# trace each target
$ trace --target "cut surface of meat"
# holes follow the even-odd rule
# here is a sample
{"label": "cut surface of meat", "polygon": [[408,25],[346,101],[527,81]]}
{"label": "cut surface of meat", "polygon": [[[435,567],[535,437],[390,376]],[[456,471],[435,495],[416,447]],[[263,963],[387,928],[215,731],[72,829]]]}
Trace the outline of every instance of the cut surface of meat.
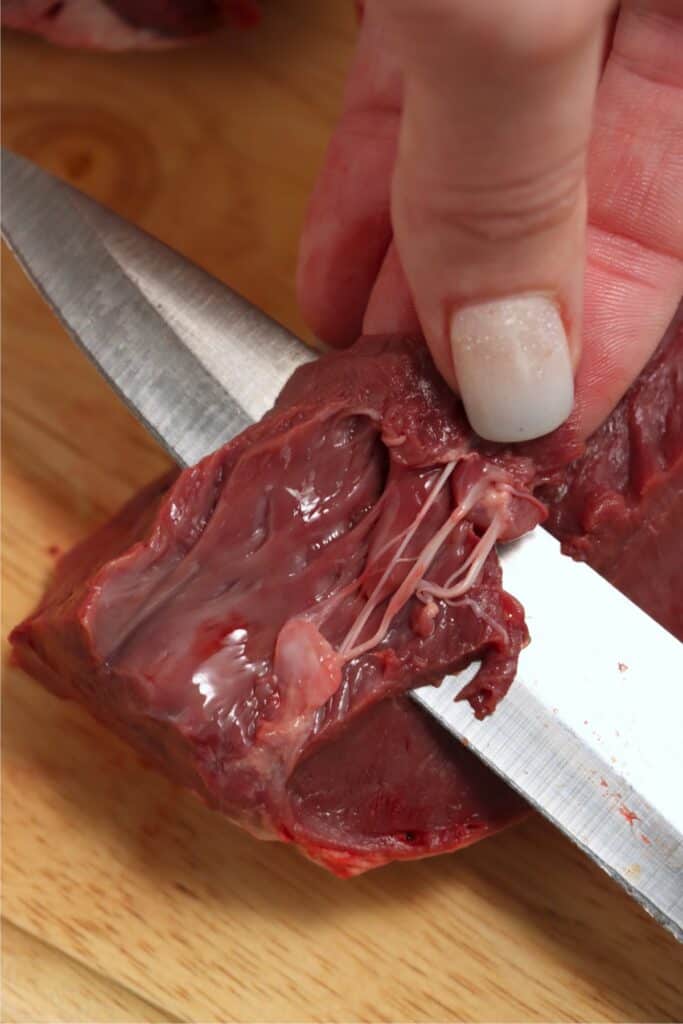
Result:
{"label": "cut surface of meat", "polygon": [[673,573],[662,572],[656,587],[642,587],[638,556],[620,564],[619,550],[681,565],[681,497],[683,332],[671,333],[642,375],[579,459],[559,469],[575,448],[545,446],[552,460],[531,446],[513,451],[482,442],[469,430],[459,402],[443,383],[420,339],[375,336],[299,369],[265,419],[198,465],[148,487],[107,524],[62,559],[41,605],[11,636],[20,664],[57,694],[80,701],[156,766],[258,836],[294,842],[310,857],[344,877],[393,860],[444,852],[478,840],[526,814],[526,804],[406,697],[406,692],[477,662],[480,669],[461,694],[480,717],[492,712],[514,678],[518,654],[527,641],[522,608],[503,588],[494,545],[525,533],[547,516],[535,493],[550,504],[549,525],[571,551],[593,563],[681,635],[680,584]]}
{"label": "cut surface of meat", "polygon": [[145,49],[164,47],[204,36],[227,24],[249,25],[259,20],[258,0],[56,0],[3,0],[1,18],[3,26],[35,33],[54,43],[65,46],[110,50]]}
{"label": "cut surface of meat", "polygon": [[[480,717],[492,711],[514,678],[518,653],[527,640],[522,608],[503,588],[494,543],[523,533],[546,515],[530,491],[536,470],[528,457],[484,450],[466,423],[459,401],[442,381],[420,339],[370,338],[298,370],[266,419],[194,467],[152,486],[132,501],[114,520],[64,558],[39,610],[12,634],[20,662],[56,692],[80,700],[163,770],[258,835],[290,839],[338,873],[351,874],[387,860],[456,848],[497,828],[523,813],[524,805],[464,749],[443,736],[402,693],[478,661],[481,668],[464,693]],[[329,784],[338,761],[337,786]]]}

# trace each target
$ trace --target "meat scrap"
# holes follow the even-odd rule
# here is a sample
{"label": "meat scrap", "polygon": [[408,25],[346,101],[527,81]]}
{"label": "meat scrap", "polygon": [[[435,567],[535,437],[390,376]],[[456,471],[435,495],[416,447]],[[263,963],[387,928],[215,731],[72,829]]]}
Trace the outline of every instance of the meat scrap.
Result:
{"label": "meat scrap", "polygon": [[249,25],[259,20],[258,0],[56,0],[3,0],[1,18],[3,27],[24,30],[41,36],[51,42],[64,46],[109,50],[149,49],[175,45],[205,36],[226,24]]}
{"label": "meat scrap", "polygon": [[[553,498],[550,523],[568,539],[585,527],[578,485],[583,459],[561,472],[556,467],[568,452],[556,447],[552,460],[483,443],[469,428],[458,400],[443,383],[420,339],[373,336],[297,370],[268,416],[198,465],[149,486],[108,523],[62,558],[41,605],[11,636],[19,662],[54,693],[80,702],[161,770],[259,837],[286,840],[342,877],[385,863],[452,850],[478,840],[526,814],[526,805],[406,696],[407,691],[479,662],[481,667],[462,693],[480,718],[492,712],[514,679],[518,655],[528,638],[521,606],[503,588],[495,547],[526,532],[547,516],[535,490]],[[633,409],[646,399],[642,383],[659,365],[660,405],[682,403],[683,347],[680,335],[669,340],[609,421],[621,432],[625,405]],[[665,491],[671,488],[670,468],[683,451],[676,411],[657,413],[668,426],[649,434],[657,479],[648,474],[650,499],[659,494],[659,529],[667,535]],[[630,432],[621,449],[628,460],[637,437]],[[561,525],[562,507],[574,516]]]}

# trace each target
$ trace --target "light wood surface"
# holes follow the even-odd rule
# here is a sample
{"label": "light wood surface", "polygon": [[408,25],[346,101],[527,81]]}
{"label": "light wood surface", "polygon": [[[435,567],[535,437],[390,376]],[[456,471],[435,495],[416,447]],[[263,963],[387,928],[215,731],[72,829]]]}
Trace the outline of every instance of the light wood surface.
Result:
{"label": "light wood surface", "polygon": [[5,962],[3,977],[3,1021],[9,1024],[50,1023],[58,1019],[87,1024],[95,1021],[122,1022],[165,1022],[178,1020],[159,1007],[155,1007],[106,977],[100,975],[51,946],[5,921],[3,925],[2,951]]}
{"label": "light wood surface", "polygon": [[[5,661],[3,757],[4,1021],[136,1020],[333,1021],[553,1020],[670,1021],[683,1016],[683,958],[680,948],[564,839],[536,819],[454,856],[384,869],[350,882],[340,883],[281,846],[257,843],[139,764],[137,758],[76,708],[55,700]],[[4,143],[54,169],[202,263],[298,332],[305,330],[295,306],[293,281],[297,235],[307,195],[338,105],[355,31],[347,1],[271,0],[260,32],[218,39],[199,49],[152,55],[110,56],[62,52],[18,36],[4,40]],[[4,259],[4,632],[30,610],[45,583],[55,554],[88,531],[166,463],[164,457],[66,337],[9,257]]]}

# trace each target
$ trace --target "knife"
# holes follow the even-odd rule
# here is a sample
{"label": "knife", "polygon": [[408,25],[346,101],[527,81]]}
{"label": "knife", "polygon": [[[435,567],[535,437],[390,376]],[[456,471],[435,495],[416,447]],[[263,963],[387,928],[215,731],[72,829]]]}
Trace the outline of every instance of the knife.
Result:
{"label": "knife", "polygon": [[[558,543],[540,527],[500,551],[506,588],[523,603],[532,640],[520,657],[517,678],[493,717],[477,722],[468,704],[453,699],[476,665],[440,685],[413,690],[412,697],[577,844],[681,942],[683,932],[683,645],[588,567],[561,555]],[[294,369],[317,356],[290,333],[216,279],[158,241],[23,158],[2,151],[2,234],[27,274],[68,331],[119,394],[178,463],[190,466],[258,419],[268,410]]]}

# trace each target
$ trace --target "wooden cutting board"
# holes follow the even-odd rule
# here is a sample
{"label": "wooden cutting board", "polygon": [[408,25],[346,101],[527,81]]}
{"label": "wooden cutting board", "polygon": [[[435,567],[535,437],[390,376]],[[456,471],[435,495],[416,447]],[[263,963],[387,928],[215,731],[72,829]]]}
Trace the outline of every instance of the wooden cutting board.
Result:
{"label": "wooden cutting board", "polygon": [[[368,1021],[677,1020],[683,1015],[683,958],[680,948],[564,839],[538,818],[456,855],[384,869],[343,884],[282,846],[257,843],[139,764],[135,756],[78,710],[49,696],[5,660],[3,757],[4,893],[3,1021]],[[356,29],[348,1],[271,0],[260,31],[218,38],[204,47],[161,54],[112,56],[63,52],[19,36],[6,38],[4,60],[4,143],[53,169],[208,267],[276,317],[303,334],[293,284],[297,236],[307,196],[337,108]],[[80,538],[165,465],[165,458],[74,347],[8,257],[4,261],[4,631],[30,610],[40,593],[58,551]]]}

